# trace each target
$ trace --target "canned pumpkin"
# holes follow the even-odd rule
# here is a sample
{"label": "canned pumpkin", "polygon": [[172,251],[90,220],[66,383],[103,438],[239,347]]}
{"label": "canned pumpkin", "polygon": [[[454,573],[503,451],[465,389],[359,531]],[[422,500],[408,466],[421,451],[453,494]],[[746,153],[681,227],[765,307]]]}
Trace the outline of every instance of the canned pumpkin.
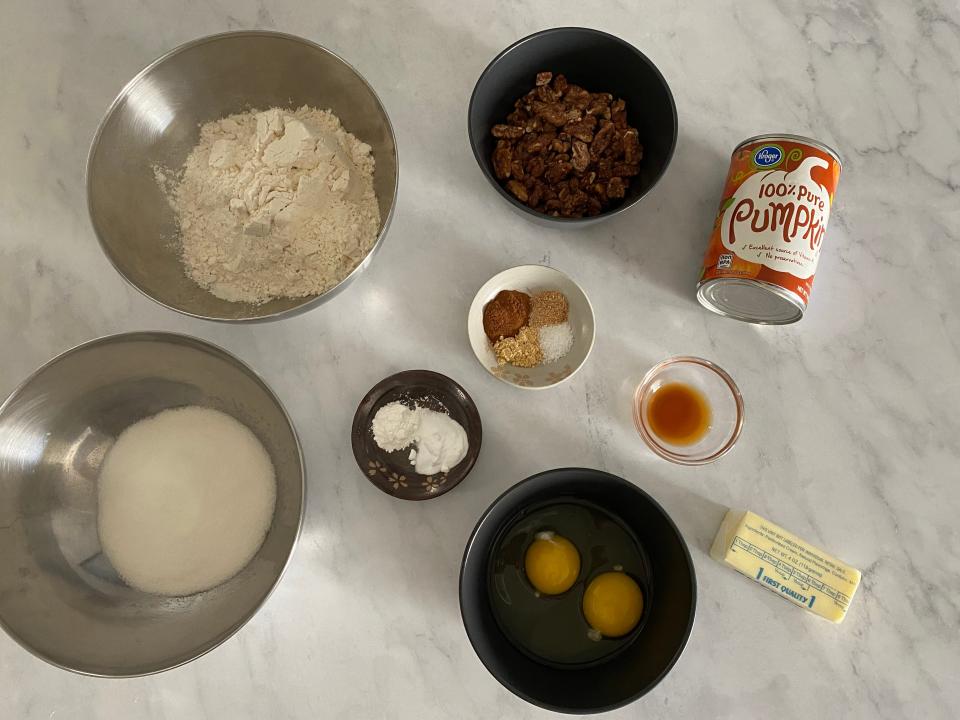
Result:
{"label": "canned pumpkin", "polygon": [[790,135],[765,135],[746,140],[734,150],[721,202],[705,256],[697,291],[698,300],[711,311],[744,321],[765,324],[786,324],[799,320],[807,306],[841,169],[840,157],[830,147],[811,139]]}

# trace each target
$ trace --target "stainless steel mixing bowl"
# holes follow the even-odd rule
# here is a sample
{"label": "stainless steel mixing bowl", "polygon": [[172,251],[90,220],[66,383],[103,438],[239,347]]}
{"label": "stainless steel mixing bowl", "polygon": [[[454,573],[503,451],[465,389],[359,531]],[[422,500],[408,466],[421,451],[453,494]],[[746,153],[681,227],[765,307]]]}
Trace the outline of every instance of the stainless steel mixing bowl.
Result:
{"label": "stainless steel mixing bowl", "polygon": [[[94,229],[108,258],[126,280],[145,295],[168,308],[202,319],[226,321],[266,320],[302,312],[333,297],[370,263],[386,232],[395,206],[398,166],[393,127],[376,93],[358,72],[337,55],[305,39],[274,32],[252,31],[226,33],[196,40],[176,48],[147,66],[125,86],[108,110],[93,141],[87,164],[88,207]],[[292,108],[306,105],[334,111],[349,131],[372,147],[376,165],[374,185],[381,214],[380,233],[372,250],[349,276],[323,295],[292,299],[277,299],[261,305],[227,302],[204,290],[186,276],[179,257],[176,219],[155,178],[155,165],[177,170],[198,140],[200,124],[234,113],[275,106]]]}
{"label": "stainless steel mixing bowl", "polygon": [[[188,662],[221,644],[253,616],[278,582],[294,548],[300,529],[304,504],[304,471],[299,443],[290,420],[276,396],[253,371],[227,352],[194,338],[168,333],[133,333],[94,340],[62,354],[38,370],[0,406],[0,625],[25,648],[52,664],[81,673],[102,676],[133,676],[158,672]],[[134,422],[168,408],[197,404],[224,411],[247,425],[267,448],[276,470],[277,498],[273,520],[263,545],[247,567],[224,584],[205,592],[178,599],[147,594],[124,585],[101,550],[97,530],[97,478],[105,455],[119,433]]]}

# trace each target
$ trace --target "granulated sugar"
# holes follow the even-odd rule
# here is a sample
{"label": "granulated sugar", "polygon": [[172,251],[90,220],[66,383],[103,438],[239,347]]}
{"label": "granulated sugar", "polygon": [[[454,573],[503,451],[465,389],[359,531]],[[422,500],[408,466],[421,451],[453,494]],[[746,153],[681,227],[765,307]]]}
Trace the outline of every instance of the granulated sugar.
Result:
{"label": "granulated sugar", "polygon": [[567,355],[572,347],[574,338],[572,329],[568,322],[543,326],[539,328],[539,342],[543,356],[543,363],[553,362]]}
{"label": "granulated sugar", "polygon": [[134,424],[121,433],[104,460],[98,486],[98,530],[102,549],[122,578],[133,587],[155,594],[181,596],[203,591],[224,582],[244,568],[258,551],[270,526],[276,499],[276,485],[273,465],[265,448],[247,427],[224,413],[201,407],[185,407],[159,413]]}

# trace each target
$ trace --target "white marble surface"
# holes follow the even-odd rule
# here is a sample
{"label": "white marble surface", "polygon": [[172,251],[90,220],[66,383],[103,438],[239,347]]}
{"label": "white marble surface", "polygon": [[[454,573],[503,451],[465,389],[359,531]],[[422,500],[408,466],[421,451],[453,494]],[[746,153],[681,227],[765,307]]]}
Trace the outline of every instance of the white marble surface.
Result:
{"label": "white marble surface", "polygon": [[[960,483],[960,139],[960,12],[954,0],[743,2],[502,2],[202,2],[4,2],[0,32],[0,396],[48,357],[98,335],[142,329],[175,329],[220,343],[257,368],[287,404],[304,440],[311,483],[304,532],[284,582],[252,622],[221,648],[188,666],[154,677],[115,682],[80,677],[49,667],[0,635],[3,718],[537,718],[549,715],[514,698],[483,670],[466,640],[457,609],[457,572],[463,546],[478,514],[506,487],[535,471],[572,464],[602,468],[629,478],[660,499],[692,546],[701,600],[690,644],[675,669],[653,693],[611,717],[952,718],[960,701]],[[347,56],[378,90],[396,126],[402,166],[399,205],[386,244],[369,272],[331,303],[300,317],[267,325],[233,327],[186,319],[155,305],[126,286],[101,255],[86,216],[82,165],[99,116],[123,83],[155,56],[188,39],[229,28],[278,28],[307,36]],[[672,167],[655,192],[632,212],[578,234],[541,229],[508,210],[480,175],[465,140],[465,108],[478,73],[501,48],[538,28],[584,23],[614,32],[644,50],[662,68],[676,96],[682,131]],[[742,138],[769,130],[807,133],[841,149],[846,161],[809,315],[799,325],[772,330],[724,320],[698,307],[692,290],[731,148]],[[424,504],[398,502],[370,487],[355,467],[348,440],[352,411],[369,386],[392,372],[418,366],[448,373],[473,393],[485,422],[484,450],[470,478],[452,494]],[[545,262],[574,274],[594,300],[598,343],[586,369],[558,390],[530,395],[496,382],[475,361],[466,342],[464,319],[475,289],[498,270],[524,262]],[[733,373],[746,398],[747,418],[741,441],[730,455],[703,470],[670,466],[645,449],[631,425],[628,403],[637,380],[653,362],[680,352],[711,357]],[[726,506],[748,506],[863,569],[864,582],[844,625],[835,626],[803,613],[711,561],[705,551]]]}

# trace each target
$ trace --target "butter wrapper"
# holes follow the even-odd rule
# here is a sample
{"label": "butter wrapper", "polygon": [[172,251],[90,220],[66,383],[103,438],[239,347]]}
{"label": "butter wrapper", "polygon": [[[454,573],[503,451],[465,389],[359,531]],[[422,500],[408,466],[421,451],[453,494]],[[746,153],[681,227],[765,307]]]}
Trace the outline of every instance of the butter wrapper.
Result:
{"label": "butter wrapper", "polygon": [[859,571],[750,511],[730,510],[726,514],[709,553],[714,559],[734,569],[791,602],[835,623],[842,622],[861,579]]}

